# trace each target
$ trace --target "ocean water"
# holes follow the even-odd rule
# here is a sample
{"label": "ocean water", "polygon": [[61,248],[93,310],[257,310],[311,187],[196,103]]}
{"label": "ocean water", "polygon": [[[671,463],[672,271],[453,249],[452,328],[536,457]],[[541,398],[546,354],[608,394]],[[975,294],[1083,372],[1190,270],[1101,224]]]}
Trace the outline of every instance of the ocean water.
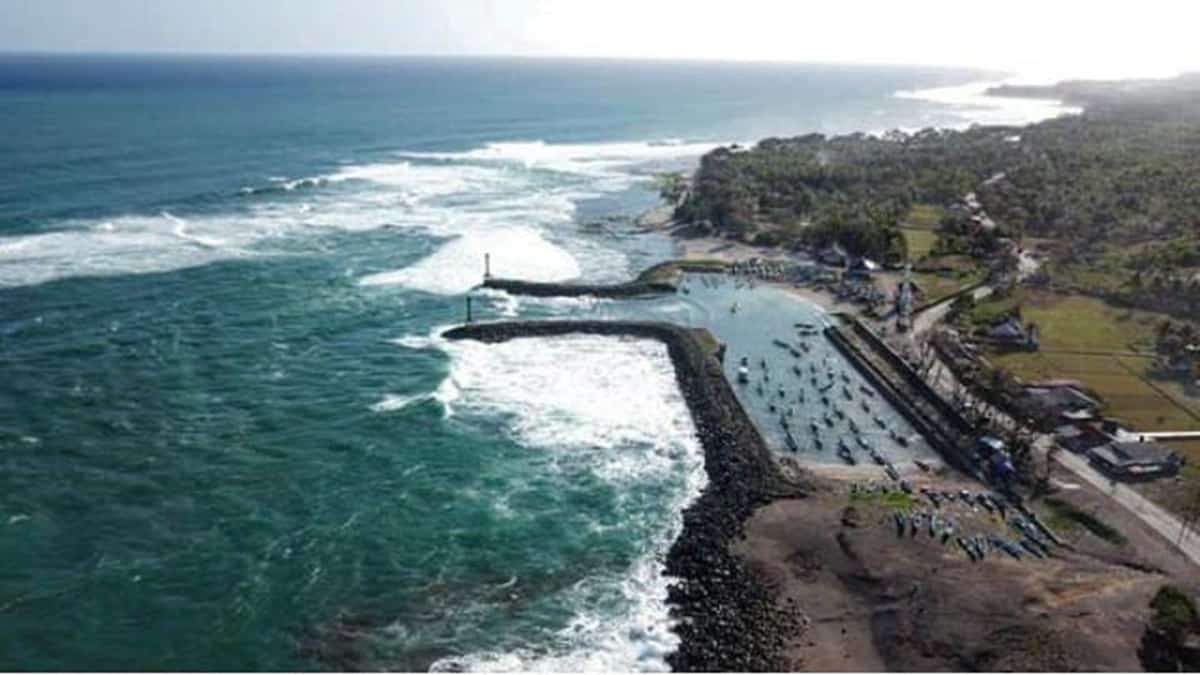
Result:
{"label": "ocean water", "polygon": [[[671,241],[633,228],[631,218],[654,202],[652,172],[685,166],[713,145],[795,133],[865,131],[1026,119],[1052,113],[943,94],[991,75],[961,70],[819,66],[481,60],[33,56],[0,56],[0,570],[0,669],[321,669],[346,665],[400,669],[661,669],[673,645],[659,560],[680,528],[680,511],[704,486],[701,453],[662,346],[642,341],[579,337],[491,346],[445,343],[437,332],[462,319],[465,293],[479,281],[485,252],[497,273],[539,279],[617,280],[673,253]],[[481,316],[553,316],[640,311],[581,300],[533,300],[481,293],[476,304]],[[704,317],[702,308],[665,304],[644,306],[660,316]]]}

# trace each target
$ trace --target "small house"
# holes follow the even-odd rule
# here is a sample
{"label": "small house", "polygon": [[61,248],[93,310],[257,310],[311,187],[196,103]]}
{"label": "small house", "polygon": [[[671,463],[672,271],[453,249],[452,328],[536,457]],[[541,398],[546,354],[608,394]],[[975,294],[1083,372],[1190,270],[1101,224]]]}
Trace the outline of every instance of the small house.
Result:
{"label": "small house", "polygon": [[1055,440],[1063,447],[1077,454],[1083,454],[1096,447],[1112,442],[1115,439],[1093,423],[1073,423],[1061,426],[1056,429],[1054,435]]}
{"label": "small house", "polygon": [[868,278],[880,270],[881,266],[876,262],[864,257],[856,257],[851,259],[847,267],[847,275],[852,277],[863,278]]}
{"label": "small house", "polygon": [[817,260],[826,265],[837,267],[844,267],[847,263],[848,257],[845,251],[838,245],[834,244],[818,252],[816,255]]}
{"label": "small house", "polygon": [[1032,324],[1024,327],[1015,316],[1005,316],[994,321],[987,332],[987,338],[996,345],[1032,351],[1036,351],[1039,346],[1039,336],[1036,326]]}
{"label": "small house", "polygon": [[1182,458],[1171,449],[1160,444],[1148,442],[1128,442],[1116,441],[1092,449],[1087,452],[1091,464],[1110,477],[1123,480],[1149,480],[1177,475],[1184,462]]}
{"label": "small house", "polygon": [[1039,421],[1039,427],[1051,429],[1063,422],[1077,422],[1093,418],[1101,406],[1099,402],[1074,387],[1042,387],[1026,386],[1019,397],[1013,402],[1013,406],[1022,416]]}

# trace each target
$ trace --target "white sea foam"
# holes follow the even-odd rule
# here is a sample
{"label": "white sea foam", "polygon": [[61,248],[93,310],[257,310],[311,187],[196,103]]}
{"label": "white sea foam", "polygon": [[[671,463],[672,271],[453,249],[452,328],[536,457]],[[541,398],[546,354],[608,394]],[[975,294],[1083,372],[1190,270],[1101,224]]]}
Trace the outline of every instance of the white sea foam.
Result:
{"label": "white sea foam", "polygon": [[[227,212],[197,215],[176,212],[54,222],[52,232],[0,238],[0,287],[30,285],[67,277],[163,272],[251,255],[271,255],[277,238],[312,236],[327,230],[359,232],[388,227],[411,229],[453,239],[437,258],[417,263],[418,271],[435,269],[438,279],[423,285],[439,293],[462,288],[468,269],[477,282],[486,246],[509,275],[559,279],[569,271],[576,276],[581,269],[625,273],[623,255],[611,249],[579,243],[565,230],[574,216],[574,201],[582,195],[610,189],[596,175],[597,166],[615,166],[622,144],[556,146],[532,143],[547,164],[558,153],[562,167],[572,169],[572,176],[530,168],[539,162],[477,160],[488,148],[436,158],[399,157],[394,161],[344,166],[325,175],[295,178],[274,176],[263,187],[243,189],[249,199],[236,201]],[[631,153],[649,158],[691,149],[664,145],[669,152],[644,143],[646,150]],[[304,188],[309,192],[304,202],[278,198],[280,194]],[[519,156],[516,145],[501,145],[500,156]],[[593,163],[586,158],[592,146],[600,159]],[[520,248],[528,242],[534,245],[528,258]],[[614,169],[604,175],[610,178],[626,175]],[[400,281],[416,277],[412,273],[395,276]]]}
{"label": "white sea foam", "polygon": [[[596,246],[574,237],[555,243],[546,234],[571,222],[575,200],[602,192],[623,189],[638,178],[629,168],[644,162],[700,155],[714,145],[704,144],[632,142],[628,143],[554,144],[535,142],[492,143],[474,150],[452,153],[405,153],[403,158],[444,164],[414,165],[409,161],[345,169],[330,178],[340,180],[362,180],[388,185],[411,185],[417,177],[443,189],[470,191],[479,201],[458,207],[458,218],[444,219],[427,228],[435,234],[456,237],[438,251],[406,268],[368,276],[361,280],[364,285],[395,285],[438,294],[459,294],[481,282],[484,254],[492,254],[493,273],[539,281],[560,281],[576,277],[586,271],[625,275],[628,261],[615,249]],[[560,175],[557,180],[544,176],[545,171]],[[453,172],[451,177],[438,178],[439,172]]]}
{"label": "white sea foam", "polygon": [[528,168],[537,168],[568,173],[588,175],[610,175],[617,169],[643,163],[699,156],[717,146],[713,143],[657,142],[560,143],[547,143],[543,141],[489,143],[481,148],[459,153],[412,153],[407,156],[460,161],[515,163]]}
{"label": "white sea foam", "polygon": [[1056,99],[1036,99],[1017,97],[990,96],[985,93],[988,88],[1005,84],[1007,81],[984,81],[952,86],[895,92],[895,97],[926,101],[949,106],[953,112],[962,118],[962,127],[975,123],[993,125],[1018,125],[1031,123],[1067,114],[1077,114],[1081,110],[1077,107],[1069,106]]}
{"label": "white sea foam", "polygon": [[421,394],[404,396],[392,394],[387,394],[381,400],[370,406],[372,411],[381,413],[399,411],[413,404],[430,399],[430,394]]}
{"label": "white sea foam", "polygon": [[515,226],[496,230],[487,230],[458,236],[445,244],[433,254],[408,267],[399,270],[371,275],[363,278],[360,283],[367,286],[386,285],[399,285],[438,294],[459,294],[469,290],[480,283],[483,271],[482,267],[485,254],[490,254],[497,269],[504,267],[519,269],[521,278],[536,281],[560,281],[576,277],[581,273],[577,260],[561,247],[549,242],[535,228]]}
{"label": "white sea foam", "polygon": [[703,463],[695,428],[679,392],[665,346],[653,341],[581,336],[547,339],[520,339],[496,345],[434,340],[452,356],[452,367],[447,379],[461,409],[492,416],[500,412],[508,421],[509,433],[523,445],[548,453],[559,461],[584,464],[598,476],[623,487],[675,479],[679,488],[661,505],[668,517],[643,554],[623,576],[594,574],[564,592],[561,602],[577,609],[574,618],[558,631],[549,649],[520,649],[507,653],[481,653],[441,660],[435,669],[566,671],[666,671],[665,656],[678,646],[666,605],[667,583],[657,557],[665,553],[682,527],[682,509],[697,496],[705,483]]}
{"label": "white sea foam", "polygon": [[131,216],[47,233],[0,238],[0,286],[15,286],[35,284],[70,276],[94,276],[165,271],[204,264],[251,254],[247,248],[255,237],[219,221],[208,219],[187,224],[167,214],[156,216]]}

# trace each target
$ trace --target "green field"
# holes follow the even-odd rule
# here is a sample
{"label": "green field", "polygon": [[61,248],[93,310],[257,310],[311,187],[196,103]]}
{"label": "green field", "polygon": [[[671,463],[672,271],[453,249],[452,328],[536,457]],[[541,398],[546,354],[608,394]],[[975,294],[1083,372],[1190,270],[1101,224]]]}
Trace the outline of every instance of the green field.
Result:
{"label": "green field", "polygon": [[909,212],[902,223],[902,227],[914,229],[935,230],[944,214],[945,210],[939,206],[928,204],[916,204],[911,207]]}
{"label": "green field", "polygon": [[[1190,396],[1179,382],[1152,378],[1154,330],[1165,315],[1114,307],[1092,297],[1022,290],[1007,298],[981,303],[973,311],[972,320],[980,324],[1019,305],[1024,321],[1033,321],[1041,328],[1041,352],[992,354],[990,361],[1027,381],[1055,378],[1077,379],[1104,399],[1104,413],[1145,431],[1200,429],[1200,397]],[[1182,515],[1195,506],[1200,489],[1200,441],[1172,443],[1188,460],[1179,478],[1135,485],[1135,489],[1162,506]]]}
{"label": "green field", "polygon": [[1114,307],[1094,298],[1075,295],[1067,296],[1021,290],[1016,296],[979,304],[972,317],[979,322],[1020,305],[1023,319],[1037,324],[1040,330],[1041,351],[1033,353],[1013,353],[995,354],[990,357],[993,363],[1028,381],[1058,378],[1078,379],[1105,400],[1105,412],[1143,430],[1180,430],[1200,428],[1200,399],[1188,396],[1178,383],[1151,378],[1149,371],[1155,362],[1152,354],[1154,329],[1163,315]]}
{"label": "green field", "polygon": [[1042,348],[1048,350],[1095,350],[1121,352],[1148,352],[1153,350],[1154,332],[1157,324],[1168,317],[1161,314],[1126,309],[1112,306],[1099,299],[1080,295],[1063,295],[1040,291],[1020,290],[1011,296],[982,303],[976,307],[974,315],[977,320],[984,321],[1020,305],[1023,320],[1035,322],[1040,329]]}
{"label": "green field", "polygon": [[942,274],[923,272],[913,272],[912,279],[924,294],[919,302],[923,304],[935,301],[953,294],[965,287],[978,282],[985,278],[982,271],[953,274]]}
{"label": "green field", "polygon": [[907,249],[909,260],[917,260],[928,254],[934,246],[937,240],[937,233],[931,230],[923,229],[913,229],[907,228],[902,230],[903,235],[906,241]]}

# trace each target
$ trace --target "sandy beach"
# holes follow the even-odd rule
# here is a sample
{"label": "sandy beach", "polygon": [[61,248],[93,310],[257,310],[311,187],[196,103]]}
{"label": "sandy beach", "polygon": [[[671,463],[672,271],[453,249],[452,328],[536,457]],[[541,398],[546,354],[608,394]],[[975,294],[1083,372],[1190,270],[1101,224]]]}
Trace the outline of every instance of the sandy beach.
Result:
{"label": "sandy beach", "polygon": [[[680,258],[695,260],[711,260],[715,259],[729,262],[742,261],[754,258],[760,258],[767,261],[794,262],[811,262],[807,256],[776,248],[764,248],[714,237],[677,237]],[[782,282],[764,281],[760,283],[781,289],[794,296],[816,305],[828,311],[843,311],[854,314],[858,307],[852,303],[841,302],[832,293],[814,288]]]}

